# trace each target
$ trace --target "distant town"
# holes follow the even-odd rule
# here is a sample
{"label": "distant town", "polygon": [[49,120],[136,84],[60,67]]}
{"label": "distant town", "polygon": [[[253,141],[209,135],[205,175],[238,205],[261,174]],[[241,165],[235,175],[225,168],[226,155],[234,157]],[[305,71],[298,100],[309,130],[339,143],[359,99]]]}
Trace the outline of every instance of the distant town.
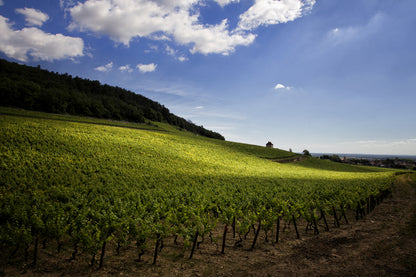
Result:
{"label": "distant town", "polygon": [[314,153],[316,154],[311,154],[315,157],[319,157],[321,159],[327,159],[336,162],[351,164],[355,165],[370,166],[389,168],[403,169],[416,170],[416,156],[398,156],[368,155],[337,154],[318,154]]}

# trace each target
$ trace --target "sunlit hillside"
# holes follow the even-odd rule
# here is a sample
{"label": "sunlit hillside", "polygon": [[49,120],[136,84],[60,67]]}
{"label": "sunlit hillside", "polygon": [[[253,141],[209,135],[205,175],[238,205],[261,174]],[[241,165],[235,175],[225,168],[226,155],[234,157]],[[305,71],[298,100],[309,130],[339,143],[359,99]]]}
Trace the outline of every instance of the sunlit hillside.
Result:
{"label": "sunlit hillside", "polygon": [[329,216],[336,211],[340,213],[347,209],[360,209],[371,199],[380,197],[391,187],[394,171],[343,165],[311,158],[295,163],[279,163],[274,160],[298,155],[282,150],[217,140],[195,135],[161,123],[137,124],[61,115],[53,115],[2,108],[0,116],[1,133],[0,194],[0,239],[1,245],[22,253],[30,247],[37,249],[38,238],[51,239],[82,249],[93,256],[109,242],[127,245],[134,242],[140,249],[146,249],[156,240],[179,235],[190,241],[193,237],[204,236],[213,230],[218,224],[233,225],[237,233],[244,235],[254,223],[261,222],[262,227],[267,233],[277,219],[293,220],[300,218],[312,222],[322,219],[322,214]]}

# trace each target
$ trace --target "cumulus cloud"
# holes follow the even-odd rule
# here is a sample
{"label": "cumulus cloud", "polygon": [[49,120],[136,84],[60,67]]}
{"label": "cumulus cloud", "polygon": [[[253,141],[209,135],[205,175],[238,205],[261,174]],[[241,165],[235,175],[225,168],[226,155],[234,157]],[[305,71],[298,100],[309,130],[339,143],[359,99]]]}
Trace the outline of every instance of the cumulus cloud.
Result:
{"label": "cumulus cloud", "polygon": [[207,28],[201,25],[194,25],[186,24],[175,33],[176,40],[183,44],[194,44],[194,46],[191,50],[191,53],[197,53],[208,54],[213,53],[227,55],[234,51],[237,46],[248,46],[255,40],[256,35],[250,33],[247,34],[228,30],[228,22],[225,18],[220,24]]}
{"label": "cumulus cloud", "polygon": [[278,83],[280,84],[278,84],[273,88],[276,90],[283,90],[281,89],[290,90],[292,89],[292,87],[286,86],[282,84]]}
{"label": "cumulus cloud", "polygon": [[16,13],[21,14],[25,16],[26,24],[26,25],[31,26],[42,26],[44,22],[45,22],[49,19],[48,15],[38,10],[32,8],[26,8],[28,7],[23,8],[15,9]]}
{"label": "cumulus cloud", "polygon": [[139,70],[139,71],[143,73],[152,72],[156,70],[157,66],[156,64],[152,63],[148,64],[139,64],[136,66]]}
{"label": "cumulus cloud", "polygon": [[113,63],[111,62],[103,66],[101,66],[94,68],[96,70],[102,72],[107,72],[111,70],[113,66]]}
{"label": "cumulus cloud", "polygon": [[301,17],[305,14],[310,11],[315,3],[315,0],[282,0],[278,1],[272,0],[256,0],[254,5],[250,7],[247,11],[240,16],[240,20],[238,28],[244,30],[251,30],[263,25],[265,26],[270,25],[289,22]]}
{"label": "cumulus cloud", "polygon": [[[153,38],[156,33],[158,38],[168,39],[170,36],[178,43],[184,45],[194,45],[190,52],[194,53],[198,52],[203,54],[218,53],[226,55],[233,51],[237,45],[249,45],[254,41],[255,35],[248,33],[233,31],[228,30],[227,18],[217,25],[207,25],[199,22],[199,12],[192,7],[200,1],[194,0],[188,0],[184,1],[164,0],[151,1],[147,0],[87,0],[86,2],[78,4],[70,9],[70,13],[72,17],[72,22],[69,27],[71,29],[79,29],[83,31],[90,31],[108,36],[114,41],[128,45],[133,38],[138,37],[144,37]],[[220,1],[224,4],[231,1]]]}
{"label": "cumulus cloud", "polygon": [[[240,23],[236,29],[230,30],[227,17],[215,25],[200,23],[199,8],[205,5],[199,0],[88,0],[83,3],[78,3],[69,9],[72,19],[69,28],[101,34],[109,37],[114,41],[128,46],[132,39],[144,37],[157,40],[172,40],[182,45],[189,45],[191,53],[198,53],[207,54],[214,53],[227,55],[233,52],[237,46],[249,46],[255,39],[257,35],[251,32],[260,25],[276,24],[290,21],[302,16],[314,6],[315,0],[283,0],[279,1],[269,0],[257,0],[249,10],[240,16]],[[222,7],[232,3],[238,3],[240,0],[212,0]]]}
{"label": "cumulus cloud", "polygon": [[120,66],[119,69],[120,71],[125,72],[129,72],[129,73],[133,71],[133,69],[129,66],[131,65],[123,65],[125,66]]}
{"label": "cumulus cloud", "polygon": [[1,35],[0,46],[0,51],[9,57],[21,61],[28,61],[28,54],[35,59],[49,61],[84,56],[83,52],[84,44],[81,38],[65,36],[61,34],[51,34],[34,27],[26,28],[19,30],[13,30],[6,17],[0,16],[0,31]]}

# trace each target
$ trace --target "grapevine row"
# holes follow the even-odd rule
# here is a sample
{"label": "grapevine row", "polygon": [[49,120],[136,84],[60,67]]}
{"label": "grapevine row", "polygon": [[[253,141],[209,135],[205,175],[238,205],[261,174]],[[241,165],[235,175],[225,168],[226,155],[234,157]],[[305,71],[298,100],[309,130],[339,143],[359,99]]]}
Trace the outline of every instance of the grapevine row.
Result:
{"label": "grapevine row", "polygon": [[[325,183],[300,189],[286,186],[278,187],[266,187],[248,186],[243,189],[236,187],[219,186],[205,190],[200,187],[185,187],[181,189],[169,190],[156,189],[143,192],[139,191],[120,193],[117,189],[113,190],[90,189],[86,191],[76,191],[69,188],[61,187],[43,191],[39,190],[11,191],[2,193],[1,222],[1,232],[0,236],[2,250],[13,249],[12,254],[24,250],[25,260],[28,261],[28,250],[31,245],[34,249],[33,263],[35,263],[39,241],[46,240],[55,240],[60,247],[63,242],[71,244],[73,248],[72,258],[75,259],[79,249],[91,255],[93,264],[95,256],[100,252],[100,266],[102,266],[106,244],[111,241],[119,246],[135,243],[138,249],[139,256],[154,240],[157,248],[160,241],[169,237],[182,237],[194,249],[198,237],[205,237],[219,224],[225,226],[224,241],[229,226],[240,238],[245,236],[253,226],[257,225],[256,239],[261,227],[265,232],[269,232],[277,220],[295,223],[301,217],[316,228],[316,221],[326,216],[333,216],[337,221],[347,209],[355,209],[358,215],[365,214],[364,207],[373,208],[374,199],[378,199],[388,188],[388,184],[376,185],[371,182],[361,184],[361,194],[346,190],[334,190]],[[157,250],[155,250],[154,264],[156,262]],[[326,193],[313,193],[322,190]]]}
{"label": "grapevine row", "polygon": [[236,246],[251,232],[255,230],[251,248],[255,247],[260,230],[270,232],[274,227],[277,242],[280,222],[291,223],[299,236],[296,224],[302,219],[308,222],[308,226],[318,232],[317,222],[324,221],[327,229],[330,216],[338,220],[345,215],[345,210],[353,210],[360,216],[391,188],[394,173],[353,167],[341,167],[319,161],[308,161],[297,164],[278,164],[254,156],[252,146],[248,152],[233,149],[229,144],[182,134],[153,132],[106,126],[8,116],[1,116],[0,151],[0,246],[3,260],[21,256],[26,263],[37,264],[39,245],[54,241],[59,253],[63,247],[71,249],[71,259],[76,259],[81,252],[91,256],[91,264],[104,265],[107,245],[116,245],[117,254],[124,246],[135,245],[137,250],[137,259],[141,260],[143,253],[152,251],[154,264],[166,238],[181,239],[191,258],[201,241],[206,242],[218,228],[224,229],[221,235],[221,252],[225,251],[226,236],[232,231],[233,237],[237,237]]}

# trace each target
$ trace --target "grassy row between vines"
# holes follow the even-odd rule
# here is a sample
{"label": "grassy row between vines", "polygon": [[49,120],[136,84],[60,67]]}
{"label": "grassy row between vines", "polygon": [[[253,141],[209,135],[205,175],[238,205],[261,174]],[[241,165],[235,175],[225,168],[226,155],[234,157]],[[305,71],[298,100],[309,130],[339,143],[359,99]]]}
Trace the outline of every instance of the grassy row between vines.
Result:
{"label": "grassy row between vines", "polygon": [[[49,239],[57,241],[58,245],[65,243],[74,248],[74,258],[78,251],[91,254],[93,258],[100,253],[103,260],[106,243],[110,242],[122,245],[135,244],[139,252],[143,251],[164,238],[180,236],[186,242],[184,247],[190,247],[195,238],[207,236],[217,225],[232,226],[239,235],[245,235],[255,223],[267,232],[279,218],[289,221],[301,218],[311,223],[324,213],[329,215],[349,209],[358,209],[371,197],[377,197],[390,188],[396,171],[374,168],[349,166],[311,158],[301,162],[281,164],[269,160],[295,156],[296,154],[281,150],[205,138],[181,131],[162,123],[147,125],[36,113],[0,108],[0,247],[4,256],[24,255],[27,261],[28,248],[35,250],[34,263],[39,240]],[[149,131],[147,126],[154,126]]]}

